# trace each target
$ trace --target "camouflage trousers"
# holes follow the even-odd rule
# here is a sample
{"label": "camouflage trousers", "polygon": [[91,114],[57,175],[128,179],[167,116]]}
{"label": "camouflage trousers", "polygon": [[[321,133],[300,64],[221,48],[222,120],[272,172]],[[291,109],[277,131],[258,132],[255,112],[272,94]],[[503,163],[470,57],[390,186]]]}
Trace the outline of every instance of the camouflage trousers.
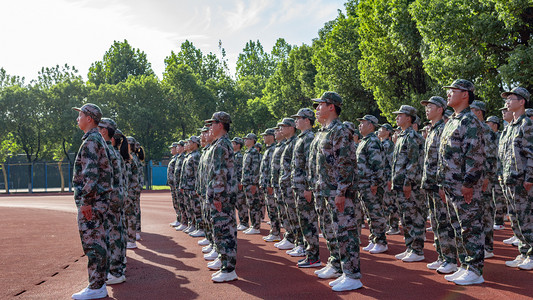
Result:
{"label": "camouflage trousers", "polygon": [[434,240],[438,257],[442,261],[454,264],[457,262],[457,251],[455,239],[455,233],[451,225],[446,202],[440,196],[437,190],[426,190],[425,194],[429,205],[431,226],[434,234]]}
{"label": "camouflage trousers", "polygon": [[515,214],[517,232],[514,233],[520,241],[518,248],[521,254],[533,259],[533,188],[528,191],[526,191],[523,185],[509,186],[505,185],[503,189],[504,194],[510,201],[510,208]]}
{"label": "camouflage trousers", "polygon": [[[111,197],[112,199],[110,202],[107,217],[107,222],[109,227],[108,240],[108,272],[114,276],[119,277],[124,275],[125,264],[124,259],[126,255],[126,234],[124,226],[124,205],[123,196],[117,193]],[[112,193],[113,195],[116,191],[115,189]]]}
{"label": "camouflage trousers", "polygon": [[383,197],[384,207],[384,212],[388,227],[394,230],[398,230],[399,226],[399,210],[396,198],[396,192],[389,190],[388,192],[386,187]]}
{"label": "camouflage trousers", "polygon": [[275,236],[279,236],[280,234],[280,221],[278,207],[276,201],[276,197],[274,193],[274,191],[272,194],[268,194],[268,190],[264,189],[265,204],[266,202],[268,216],[270,220],[270,234],[271,234]]}
{"label": "camouflage trousers", "polygon": [[304,190],[294,189],[294,192],[296,200],[296,205],[297,213],[301,235],[303,236],[305,247],[306,257],[311,261],[319,260],[319,244],[318,221],[318,216],[315,208],[313,198],[309,203],[304,196]]}
{"label": "camouflage trousers", "polygon": [[483,275],[484,257],[484,243],[483,220],[483,212],[484,206],[482,202],[481,189],[481,184],[477,184],[474,188],[473,198],[470,204],[466,203],[462,195],[459,187],[455,189],[449,188],[444,189],[448,206],[448,210],[451,224],[455,232],[458,255],[461,266],[466,269],[470,270],[479,275]]}
{"label": "camouflage trousers", "polygon": [[326,240],[326,244],[330,254],[328,260],[328,264],[330,264],[333,268],[339,272],[342,272],[341,259],[339,251],[339,247],[338,242],[336,235],[337,225],[333,221],[332,215],[329,210],[329,207],[335,203],[329,204],[330,199],[334,199],[334,198],[323,196],[315,194],[315,208],[317,212],[319,220],[319,224],[321,231],[323,235]]}
{"label": "camouflage trousers", "polygon": [[298,246],[298,245],[303,246],[303,238],[300,227],[296,206],[296,202],[295,195],[291,186],[286,187],[281,188],[282,194],[282,207],[281,211],[283,216],[285,232],[285,238],[293,243]]}
{"label": "camouflage trousers", "polygon": [[135,192],[131,191],[128,191],[128,195],[125,199],[124,204],[125,220],[124,222],[126,226],[127,238],[127,242],[132,242],[132,243],[136,241],[137,223],[137,219],[135,213],[135,203],[136,199]]}
{"label": "camouflage trousers", "polygon": [[184,190],[185,198],[186,196],[186,201],[188,202],[189,214],[191,218],[192,224],[194,226],[198,229],[203,228],[202,219],[201,206],[200,199],[198,195],[195,190]]}
{"label": "camouflage trousers", "polygon": [[214,244],[213,233],[213,229],[211,219],[211,212],[209,206],[209,205],[203,196],[199,196],[199,200],[201,204],[201,211],[203,228],[201,229],[204,231],[206,239],[212,244]]}
{"label": "camouflage trousers", "polygon": [[406,198],[403,190],[397,190],[396,193],[400,210],[400,214],[403,230],[406,248],[418,255],[423,255],[424,242],[425,226],[426,221],[423,210],[426,209],[425,200],[421,196],[417,188],[413,188],[410,197]]}
{"label": "camouflage trousers", "polygon": [[494,242],[493,238],[494,228],[493,230],[494,222],[494,205],[492,195],[492,187],[489,183],[489,186],[486,192],[482,192],[483,214],[483,228],[485,239],[485,250],[493,253],[493,242]]}
{"label": "camouflage trousers", "polygon": [[293,236],[291,231],[290,230],[290,225],[288,220],[286,217],[284,205],[283,200],[283,192],[280,187],[276,187],[275,189],[274,187],[274,192],[276,204],[276,208],[279,219],[279,223],[284,226],[282,227],[285,229],[284,238],[288,239],[292,244],[294,241],[294,236]]}
{"label": "camouflage trousers", "polygon": [[261,211],[260,198],[259,189],[256,185],[256,190],[255,194],[252,194],[251,187],[252,186],[248,185],[243,187],[244,192],[249,210],[249,214],[251,223],[251,226],[255,229],[259,230],[261,223]]}
{"label": "camouflage trousers", "polygon": [[507,206],[505,198],[503,194],[502,188],[500,184],[497,182],[493,184],[492,194],[494,206],[494,224],[497,225],[504,225],[504,218],[507,213]]}
{"label": "camouflage trousers", "polygon": [[182,193],[180,189],[176,189],[176,196],[178,204],[180,208],[179,214],[179,221],[181,224],[188,225],[191,220],[188,215],[187,204],[185,200],[185,196],[183,192]]}
{"label": "camouflage trousers", "polygon": [[141,210],[140,199],[141,193],[139,190],[135,195],[134,210],[135,208],[135,229],[137,233],[140,233],[141,231]]}
{"label": "camouflage trousers", "polygon": [[375,244],[387,245],[386,234],[386,221],[383,209],[384,205],[383,201],[383,197],[384,191],[382,187],[378,187],[377,192],[374,196],[370,190],[370,186],[362,186],[359,190],[359,197],[360,203],[366,210],[370,219],[369,224],[370,235],[369,236],[369,241]]}
{"label": "camouflage trousers", "polygon": [[171,194],[173,207],[176,213],[176,219],[179,223],[180,219],[180,206],[178,200],[176,188],[172,185],[170,186],[171,190]]}
{"label": "camouflage trousers", "polygon": [[243,190],[238,190],[236,194],[236,208],[238,212],[239,222],[239,223],[248,227],[249,221],[249,208],[247,203],[245,194]]}
{"label": "camouflage trousers", "polygon": [[336,249],[338,251],[337,256],[340,257],[341,267],[342,273],[348,277],[354,279],[361,279],[360,264],[360,252],[358,220],[362,218],[362,208],[360,205],[359,201],[354,200],[355,197],[346,197],[345,200],[344,211],[339,211],[335,204],[335,197],[327,197],[327,208],[332,219],[334,232],[335,232],[334,237],[338,246]]}
{"label": "camouflage trousers", "polygon": [[259,199],[260,215],[260,220],[264,220],[266,213],[266,209],[265,196],[263,191],[258,185],[258,195]]}
{"label": "camouflage trousers", "polygon": [[237,232],[236,225],[235,206],[231,203],[229,198],[228,200],[222,202],[222,208],[220,212],[215,208],[213,203],[209,201],[209,206],[211,213],[211,221],[213,228],[213,237],[217,252],[219,253],[218,257],[222,263],[221,272],[228,273],[235,270],[237,254]]}
{"label": "camouflage trousers", "polygon": [[109,206],[108,199],[104,199],[94,201],[94,205],[92,207],[92,217],[90,220],[86,219],[79,209],[77,218],[80,237],[83,250],[88,259],[88,270],[89,288],[94,289],[100,289],[105,283],[107,275],[108,261],[107,257],[108,253],[107,246],[108,242],[107,238],[109,230],[106,217]]}

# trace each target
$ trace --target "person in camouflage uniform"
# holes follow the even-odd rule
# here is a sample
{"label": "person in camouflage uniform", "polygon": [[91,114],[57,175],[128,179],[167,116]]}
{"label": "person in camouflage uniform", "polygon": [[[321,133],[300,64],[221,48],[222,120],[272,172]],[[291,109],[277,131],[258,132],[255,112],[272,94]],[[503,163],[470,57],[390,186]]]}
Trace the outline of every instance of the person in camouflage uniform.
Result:
{"label": "person in camouflage uniform", "polygon": [[[178,209],[177,206],[176,187],[174,181],[174,175],[173,177],[176,161],[178,156],[178,152],[176,148],[177,148],[178,144],[179,143],[175,142],[169,147],[171,150],[171,154],[172,156],[169,162],[167,169],[167,184],[170,188],[171,192],[172,201],[175,211],[179,210]],[[169,225],[172,227],[176,227],[180,225],[180,223],[178,219],[178,216],[176,216],[176,220]]]}
{"label": "person in camouflage uniform", "polygon": [[88,103],[80,108],[72,108],[79,112],[77,120],[78,126],[84,133],[81,144],[74,163],[72,184],[74,191],[74,198],[78,211],[78,226],[83,250],[88,259],[88,271],[89,283],[88,287],[79,292],[72,295],[73,299],[103,298],[107,296],[106,284],[107,262],[107,238],[108,228],[106,219],[113,185],[113,169],[108,156],[108,148],[104,140],[98,131],[97,126],[102,116],[100,108],[96,105]]}
{"label": "person in camouflage uniform", "polygon": [[484,257],[485,259],[494,257],[493,250],[494,203],[493,202],[493,185],[498,184],[497,179],[497,160],[498,142],[496,133],[484,122],[486,110],[486,106],[484,102],[476,100],[470,105],[471,110],[481,121],[485,155],[483,178],[482,191],[482,202],[484,206],[484,214],[483,221],[485,240],[485,250]]}
{"label": "person in camouflage uniform", "polygon": [[257,138],[256,134],[250,133],[244,138],[244,142],[247,149],[243,157],[242,174],[240,183],[243,187],[244,192],[249,210],[249,214],[251,221],[251,227],[244,231],[245,234],[260,234],[261,216],[261,207],[258,189],[260,173],[259,174],[261,160],[260,155],[255,145]]}
{"label": "person in camouflage uniform", "polygon": [[128,189],[128,195],[125,204],[125,212],[127,231],[128,238],[127,247],[129,249],[133,249],[137,248],[136,242],[137,238],[137,206],[138,196],[141,190],[139,165],[137,162],[135,154],[133,154],[135,142],[135,140],[132,136],[127,137],[127,138],[130,155],[130,160],[126,163],[128,172],[128,180],[129,184]]}
{"label": "person in camouflage uniform", "polygon": [[[499,156],[498,156],[496,176],[495,180],[493,182],[492,197],[493,197],[492,201],[494,206],[494,223],[493,230],[500,230],[504,229],[504,217],[507,212],[506,204],[501,185],[500,186],[499,179],[502,175],[501,170],[501,164]],[[500,128],[500,119],[495,116],[489,116],[486,121],[486,123],[496,135],[497,140],[496,145],[500,145],[499,144],[501,133],[499,130]]]}
{"label": "person in camouflage uniform", "polygon": [[220,270],[213,274],[212,279],[215,282],[223,282],[237,280],[235,269],[237,257],[237,236],[235,212],[235,206],[233,194],[236,192],[237,182],[234,176],[234,157],[233,148],[227,134],[230,128],[231,119],[228,113],[222,112],[216,112],[206,123],[211,124],[210,130],[213,140],[207,165],[208,165],[207,176],[206,180],[207,184],[206,194],[211,212],[215,242],[221,264]]}
{"label": "person in camouflage uniform", "polygon": [[421,171],[420,160],[421,155],[416,132],[412,127],[412,123],[415,119],[417,110],[413,107],[408,105],[402,105],[399,111],[392,112],[397,114],[396,121],[401,130],[399,134],[395,145],[392,159],[391,178],[391,189],[395,191],[399,206],[406,248],[406,250],[395,257],[405,262],[414,262],[424,260],[423,246],[424,247],[425,220],[423,211],[426,207],[425,200],[419,197],[419,188]]}
{"label": "person in camouflage uniform", "polygon": [[[286,146],[286,139],[282,133],[281,128],[276,127],[275,134],[275,138],[277,143],[273,151],[270,172],[270,184],[273,190],[276,203],[276,207],[279,225],[284,221],[284,206],[282,200],[282,191],[280,186],[279,181],[281,170],[281,157]],[[274,244],[277,249],[281,244],[283,249],[294,249],[294,244],[286,239],[285,235],[281,241]],[[289,229],[285,228],[286,232]]]}
{"label": "person in camouflage uniform", "polygon": [[238,211],[239,224],[237,228],[238,231],[243,231],[249,228],[249,210],[248,206],[246,202],[246,197],[241,183],[242,171],[243,155],[241,151],[242,147],[244,143],[243,139],[239,137],[234,137],[231,142],[232,142],[234,153],[235,175],[237,182],[238,188],[236,194],[236,207]]}
{"label": "person in camouflage uniform", "polygon": [[115,134],[116,124],[112,119],[106,118],[102,118],[98,125],[99,132],[106,142],[108,148],[107,153],[109,159],[112,166],[113,172],[112,190],[109,205],[108,215],[106,216],[109,228],[108,239],[108,276],[105,284],[117,284],[125,281],[125,267],[124,260],[126,252],[126,244],[125,231],[123,227],[124,203],[124,187],[120,154],[116,151],[112,144],[111,137]]}
{"label": "person in camouflage uniform", "polygon": [[362,288],[359,255],[359,232],[357,220],[361,217],[361,210],[356,207],[355,187],[357,175],[355,168],[356,164],[355,147],[351,131],[341,123],[338,117],[341,112],[342,99],[336,92],[325,92],[320,99],[314,99],[317,118],[322,126],[323,132],[318,136],[316,160],[316,178],[315,189],[318,195],[324,199],[335,228],[335,239],[337,243],[336,254],[340,259],[341,269],[332,269],[328,276],[328,271],[321,272],[319,277],[326,278],[334,278],[342,274],[339,278],[329,283],[334,291],[346,291]]}
{"label": "person in camouflage uniform", "polygon": [[383,188],[383,171],[385,167],[385,159],[382,146],[380,140],[374,133],[378,124],[378,119],[374,116],[370,115],[366,115],[362,118],[356,119],[360,121],[359,130],[363,137],[358,146],[356,152],[358,180],[359,179],[357,188],[361,205],[365,207],[369,217],[369,227],[370,231],[369,240],[369,245],[362,250],[368,251],[372,254],[382,253],[388,250],[386,235],[386,221],[383,209],[384,205],[383,200],[384,189]]}
{"label": "person in camouflage uniform", "polygon": [[271,128],[266,130],[262,134],[266,149],[262,158],[260,169],[260,182],[259,184],[265,198],[265,203],[267,207],[267,211],[270,221],[270,226],[271,228],[268,236],[263,237],[264,240],[268,242],[276,242],[280,241],[280,224],[278,211],[273,188],[270,181],[271,173],[271,164],[274,151],[276,147],[275,138],[275,129]]}
{"label": "person in camouflage uniform", "polygon": [[206,190],[207,162],[211,140],[208,127],[206,126],[200,129],[200,140],[202,149],[199,161],[196,179],[195,190],[199,198],[202,219],[201,223],[203,227],[201,229],[205,234],[205,239],[198,241],[198,245],[204,246],[201,251],[204,253],[210,252],[214,243],[211,223],[210,218],[210,212],[208,208],[205,194]]}
{"label": "person in camouflage uniform", "polygon": [[438,152],[440,145],[440,139],[445,124],[443,118],[444,112],[447,106],[446,100],[438,96],[433,96],[428,100],[424,100],[420,102],[425,108],[427,118],[430,122],[427,138],[425,143],[423,173],[421,184],[421,188],[426,191],[425,195],[429,206],[431,219],[431,225],[434,236],[434,242],[438,256],[437,261],[427,264],[427,267],[442,274],[452,273],[456,271],[457,251],[455,240],[454,238],[455,234],[449,222],[448,210],[445,201],[439,196],[439,188],[437,180],[438,158]]}
{"label": "person in camouflage uniform", "polygon": [[[392,191],[390,185],[386,183],[383,199],[384,207],[388,228],[387,235],[395,235],[400,233],[399,226],[399,216],[398,212],[399,210],[394,191]],[[392,162],[392,156],[394,149],[394,144],[391,139],[391,135],[394,131],[391,125],[387,123],[380,125],[378,132],[378,136],[381,141],[383,149],[385,161],[383,172],[385,182],[390,182]]]}
{"label": "person in camouflage uniform", "polygon": [[[127,137],[130,150],[131,160],[137,170],[138,185],[136,187],[132,192],[131,197],[132,195],[133,203],[134,215],[135,219],[133,224],[135,233],[135,240],[140,240],[140,224],[141,220],[140,195],[142,190],[143,182],[143,175],[142,171],[143,167],[140,159],[137,154],[138,153],[137,142],[133,137],[129,136]],[[134,168],[132,165],[132,171]]]}
{"label": "person in camouflage uniform", "polygon": [[483,216],[482,183],[480,179],[483,173],[485,156],[484,149],[484,139],[479,138],[482,134],[482,122],[471,111],[469,105],[474,101],[474,85],[469,81],[462,79],[457,79],[450,86],[446,86],[449,106],[453,108],[455,112],[450,118],[443,129],[439,151],[439,164],[437,174],[441,198],[446,198],[451,224],[455,231],[455,235],[462,244],[457,244],[461,268],[453,274],[445,275],[445,279],[460,285],[480,284],[484,282],[483,275],[484,255]]}
{"label": "person in camouflage uniform", "polygon": [[200,140],[198,136],[191,136],[187,142],[186,147],[188,154],[183,163],[179,187],[183,194],[189,209],[189,215],[192,220],[192,228],[189,233],[190,236],[195,237],[201,237],[205,236],[203,229],[200,199],[196,191],[196,183],[198,166],[200,158],[200,153],[199,148],[200,144]]}
{"label": "person in camouflage uniform", "polygon": [[184,194],[180,191],[179,187],[180,183],[181,175],[183,167],[183,163],[185,159],[187,154],[184,147],[186,142],[183,140],[179,140],[177,148],[178,152],[178,156],[176,160],[174,171],[174,183],[176,186],[176,195],[178,206],[179,206],[178,219],[181,224],[175,229],[178,231],[183,231],[187,233],[191,228],[190,222],[193,221],[187,217],[187,207]]}
{"label": "person in camouflage uniform", "polygon": [[506,138],[503,142],[501,149],[502,169],[503,192],[515,214],[516,225],[514,225],[516,229],[515,234],[520,242],[518,246],[520,254],[514,260],[505,262],[508,267],[517,267],[524,270],[533,270],[533,212],[532,190],[533,184],[533,122],[525,113],[525,107],[530,100],[530,95],[529,91],[521,87],[516,87],[508,92],[502,93],[502,97],[506,100],[506,106],[509,111],[513,113],[514,120],[508,125]]}

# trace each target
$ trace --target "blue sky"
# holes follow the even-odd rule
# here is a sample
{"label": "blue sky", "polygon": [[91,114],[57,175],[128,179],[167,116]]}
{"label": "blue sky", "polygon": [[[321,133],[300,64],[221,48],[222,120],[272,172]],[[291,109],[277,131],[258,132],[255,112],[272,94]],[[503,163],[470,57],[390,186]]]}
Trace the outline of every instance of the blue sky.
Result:
{"label": "blue sky", "polygon": [[211,52],[219,54],[218,45],[220,39],[226,51],[230,67],[233,74],[237,57],[248,40],[260,40],[266,51],[270,51],[276,40],[281,37],[291,44],[310,43],[324,23],[335,18],[339,9],[344,10],[344,0],[286,0],[282,1],[274,0],[204,0],[50,0],[14,0],[0,2],[0,65],[11,75],[25,76],[27,81],[35,79],[40,68],[66,64],[77,67],[84,79],[91,63],[101,59],[114,40],[127,40],[132,46],[145,52],[155,72],[160,78],[164,68],[164,58],[174,51],[179,51],[180,44],[188,39],[205,53]]}

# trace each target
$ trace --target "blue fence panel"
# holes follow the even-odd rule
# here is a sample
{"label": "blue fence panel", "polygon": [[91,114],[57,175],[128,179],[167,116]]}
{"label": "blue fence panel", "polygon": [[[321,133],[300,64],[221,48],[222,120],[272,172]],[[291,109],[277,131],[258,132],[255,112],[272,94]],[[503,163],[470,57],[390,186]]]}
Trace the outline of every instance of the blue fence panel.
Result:
{"label": "blue fence panel", "polygon": [[153,167],[152,165],[152,185],[166,185],[167,183],[167,166],[158,166],[154,165]]}

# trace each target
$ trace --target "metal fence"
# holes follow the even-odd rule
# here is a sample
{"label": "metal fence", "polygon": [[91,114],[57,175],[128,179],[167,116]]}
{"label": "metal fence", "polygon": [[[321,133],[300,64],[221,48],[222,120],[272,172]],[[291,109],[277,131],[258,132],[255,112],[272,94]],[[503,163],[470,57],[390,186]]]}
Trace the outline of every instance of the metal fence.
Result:
{"label": "metal fence", "polygon": [[[72,191],[72,166],[67,162],[45,162],[23,163],[6,163],[0,163],[0,193],[35,192],[49,192]],[[160,162],[156,164],[150,161],[143,166],[144,180],[145,189],[150,189],[154,186],[166,185],[166,174],[167,166],[162,166]]]}

